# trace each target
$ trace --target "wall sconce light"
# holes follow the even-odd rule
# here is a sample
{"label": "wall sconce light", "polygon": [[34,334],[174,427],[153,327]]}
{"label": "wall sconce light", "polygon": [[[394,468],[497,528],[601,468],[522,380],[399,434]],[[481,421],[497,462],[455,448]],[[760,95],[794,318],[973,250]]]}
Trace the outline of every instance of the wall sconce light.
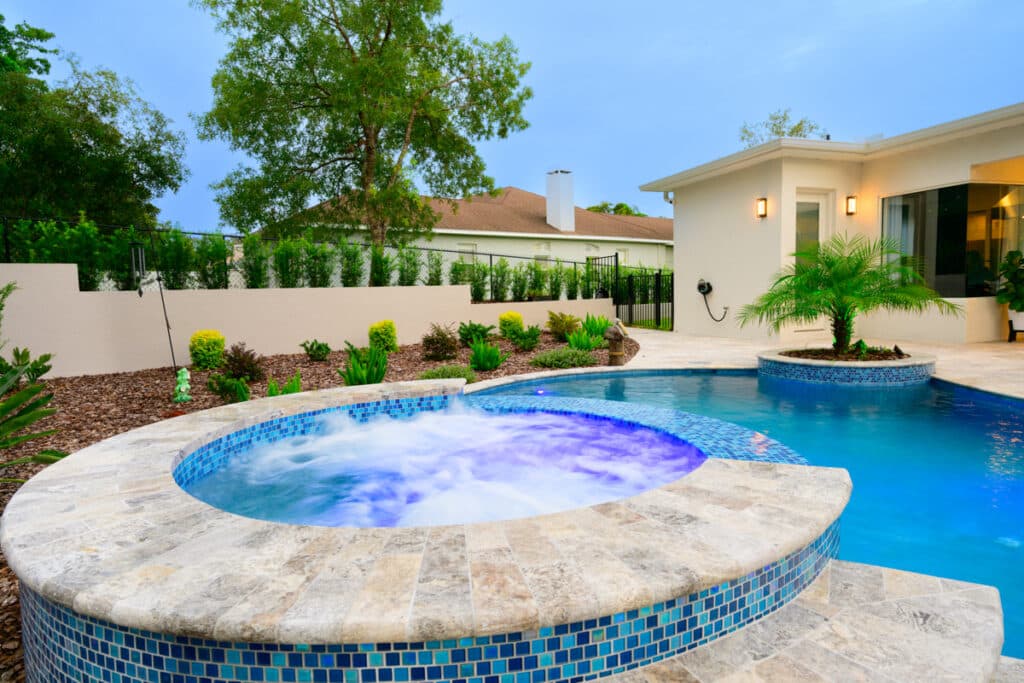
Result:
{"label": "wall sconce light", "polygon": [[857,210],[857,198],[854,194],[846,197],[846,207],[845,211],[847,216],[855,215]]}
{"label": "wall sconce light", "polygon": [[756,216],[763,219],[767,216],[768,210],[768,201],[766,197],[761,197],[756,200]]}

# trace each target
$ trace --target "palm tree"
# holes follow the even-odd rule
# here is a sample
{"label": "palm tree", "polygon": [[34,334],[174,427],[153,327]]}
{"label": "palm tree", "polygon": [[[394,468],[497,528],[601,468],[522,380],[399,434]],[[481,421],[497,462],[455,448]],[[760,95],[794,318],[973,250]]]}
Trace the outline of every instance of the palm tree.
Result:
{"label": "palm tree", "polygon": [[741,308],[739,319],[742,326],[755,321],[768,324],[776,332],[785,324],[812,322],[824,316],[830,318],[834,337],[833,348],[838,355],[849,350],[856,315],[876,310],[922,312],[934,306],[943,314],[960,314],[961,307],[941,298],[939,294],[925,285],[916,259],[902,254],[899,243],[887,238],[872,240],[859,236],[836,235],[827,242],[793,254],[795,262],[778,273],[770,289],[754,302]]}

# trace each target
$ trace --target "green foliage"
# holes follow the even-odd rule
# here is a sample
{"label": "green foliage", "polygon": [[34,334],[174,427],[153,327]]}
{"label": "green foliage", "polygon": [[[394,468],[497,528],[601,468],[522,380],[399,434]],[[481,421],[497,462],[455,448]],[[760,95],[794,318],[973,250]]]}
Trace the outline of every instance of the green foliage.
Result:
{"label": "green foliage", "polygon": [[196,262],[196,256],[193,241],[180,230],[173,229],[160,234],[156,242],[157,248],[157,266],[163,279],[163,286],[170,290],[181,290],[189,287],[192,279],[192,272]]}
{"label": "green foliage", "polygon": [[469,280],[469,269],[473,264],[457,260],[450,263],[449,268],[449,285],[459,285],[468,284]]}
{"label": "green foliage", "polygon": [[443,285],[443,257],[441,252],[432,251],[427,253],[426,260],[426,280],[425,284],[429,286],[438,286]]}
{"label": "green foliage", "polygon": [[[213,78],[214,98],[212,109],[197,120],[201,139],[222,139],[254,161],[251,166],[234,171],[216,186],[223,222],[248,230],[272,223],[287,226],[289,218],[339,226],[367,226],[374,244],[397,243],[430,230],[439,218],[426,197],[459,197],[494,191],[494,184],[474,143],[526,128],[522,109],[532,93],[520,83],[528,69],[507,37],[491,43],[457,33],[443,18],[439,0],[414,0],[407,2],[346,2],[273,0],[257,3],[238,3],[228,0],[198,0],[213,16],[230,45]],[[310,209],[315,199],[336,198]]]}
{"label": "green foliage", "polygon": [[431,325],[431,330],[422,337],[422,355],[425,360],[444,360],[456,358],[459,341],[451,326],[443,326],[435,323]]}
{"label": "green foliage", "polygon": [[901,253],[899,243],[890,239],[869,240],[859,235],[852,238],[839,233],[824,243],[794,254],[795,262],[776,274],[770,289],[753,303],[742,307],[739,318],[742,326],[757,321],[777,330],[789,323],[810,323],[822,317],[830,318],[834,339],[833,348],[838,354],[848,351],[856,315],[876,310],[922,312],[933,306],[942,314],[958,314],[961,308],[945,300],[925,285],[916,260]]}
{"label": "green foliage", "polygon": [[1000,286],[996,293],[997,302],[1008,304],[1010,310],[1018,312],[1024,311],[1024,254],[1019,250],[1010,250],[999,265]]}
{"label": "green foliage", "polygon": [[243,255],[241,263],[241,269],[246,288],[255,289],[269,287],[269,274],[270,250],[258,233],[254,233],[244,237],[242,241]]}
{"label": "green foliage", "polygon": [[147,260],[152,262],[148,267],[153,268],[158,259],[154,253],[152,246],[154,242],[131,227],[126,229],[117,229],[106,238],[106,252],[103,261],[108,275],[119,291],[127,291],[134,290],[137,286],[130,266],[130,246],[132,242],[140,242],[144,244]]}
{"label": "green foliage", "polygon": [[531,351],[536,348],[539,343],[541,334],[541,328],[535,325],[524,329],[521,329],[513,333],[508,338],[519,351]]}
{"label": "green foliage", "polygon": [[370,257],[369,286],[373,287],[378,286],[390,286],[395,266],[395,261],[390,255],[386,253],[384,247],[376,244],[371,246]]}
{"label": "green foliage", "polygon": [[213,393],[219,397],[226,403],[235,403],[248,401],[250,397],[250,390],[246,382],[240,379],[225,376],[221,374],[216,373],[209,376],[207,382],[207,388]]}
{"label": "green foliage", "polygon": [[530,270],[529,264],[525,263],[518,263],[512,271],[511,278],[511,297],[512,301],[525,301],[529,286]]}
{"label": "green foliage", "polygon": [[471,353],[469,363],[470,367],[477,371],[490,371],[496,369],[508,358],[508,354],[501,351],[500,347],[482,340],[477,340],[470,345]]}
{"label": "green foliage", "polygon": [[33,359],[28,348],[22,349],[15,347],[12,350],[12,356],[11,367],[24,369],[24,376],[29,383],[35,383],[53,368],[48,362],[53,358],[53,354],[45,353]]}
{"label": "green foliage", "polygon": [[[0,379],[0,397],[4,397],[0,402],[0,451],[6,450],[23,443],[51,435],[57,431],[52,429],[39,432],[25,432],[28,428],[37,422],[54,414],[57,410],[46,407],[53,398],[52,394],[43,394],[44,385],[29,382],[25,387],[18,389],[22,379],[26,372],[25,368],[14,368],[5,372]],[[45,450],[36,454],[0,463],[0,469],[27,463],[49,464],[63,458],[67,454],[54,450]],[[12,483],[24,481],[19,479],[0,478],[0,482]]]}
{"label": "green foliage", "polygon": [[45,47],[45,43],[53,38],[54,34],[43,29],[31,26],[24,21],[9,29],[4,25],[4,16],[0,13],[0,77],[5,73],[13,73],[47,75],[50,69],[50,63],[44,56],[33,56],[32,52],[39,55],[58,54],[58,49]]}
{"label": "green foliage", "polygon": [[268,383],[267,396],[270,397],[299,393],[302,391],[301,384],[301,376],[300,371],[297,371],[283,386],[279,387],[276,381],[272,377]]}
{"label": "green foliage", "polygon": [[592,366],[597,364],[598,360],[591,351],[569,348],[560,348],[540,353],[530,360],[531,366],[556,369]]}
{"label": "green foliage", "polygon": [[599,213],[624,216],[631,216],[644,217],[648,215],[643,213],[634,205],[630,205],[624,202],[620,202],[613,204],[608,201],[604,201],[592,206],[586,208],[589,211]]}
{"label": "green foliage", "polygon": [[95,223],[80,215],[77,222],[47,221],[12,221],[0,224],[0,230],[5,231],[2,242],[10,252],[11,262],[44,263],[75,263],[78,268],[78,285],[80,291],[97,291],[106,271],[108,261],[109,241],[102,238]]}
{"label": "green foliage", "polygon": [[357,243],[353,243],[346,240],[341,242],[339,247],[341,264],[341,282],[344,287],[358,287],[362,282],[364,271],[364,267],[363,246]]}
{"label": "green foliage", "polygon": [[302,342],[301,346],[306,353],[308,358],[313,361],[319,362],[327,360],[331,351],[330,346],[326,343],[315,339]]}
{"label": "green foliage", "polygon": [[527,296],[533,298],[543,297],[547,289],[547,269],[541,261],[534,260],[530,265],[529,276],[529,283],[527,292]]}
{"label": "green foliage", "polygon": [[739,138],[746,148],[750,148],[777,138],[809,138],[814,135],[824,140],[828,132],[818,124],[805,117],[796,121],[792,120],[790,108],[776,110],[767,116],[767,120],[753,124],[744,123],[739,132]]}
{"label": "green foliage", "polygon": [[420,255],[418,250],[410,246],[406,246],[399,249],[397,256],[398,266],[398,286],[413,286],[417,284],[421,267]]}
{"label": "green foliage", "polygon": [[564,266],[559,259],[555,265],[548,269],[548,292],[552,299],[557,301],[561,298],[565,285],[565,281],[566,275]]}
{"label": "green foliage", "polygon": [[381,320],[371,325],[368,332],[370,347],[379,349],[386,353],[391,353],[399,350],[397,338],[397,330],[395,324],[392,320]]}
{"label": "green foliage", "polygon": [[248,382],[260,381],[266,376],[263,367],[263,357],[259,355],[252,349],[248,349],[244,343],[240,342],[232,345],[224,355],[222,367],[223,373],[227,377]]}
{"label": "green foliage", "polygon": [[[16,282],[12,281],[0,286],[0,330],[2,330],[3,315],[7,300],[17,289]],[[6,345],[6,341],[0,336],[0,350]]]}
{"label": "green foliage", "polygon": [[566,299],[571,300],[579,299],[580,285],[580,274],[574,263],[573,266],[566,269],[565,276],[565,289]]}
{"label": "green foliage", "polygon": [[230,260],[232,255],[232,250],[226,239],[218,234],[209,234],[201,237],[195,246],[195,263],[196,277],[200,286],[205,289],[227,289],[229,285]]}
{"label": "green foliage", "polygon": [[602,315],[598,316],[594,316],[588,313],[582,322],[582,328],[589,336],[603,340],[605,331],[613,324],[607,317]]}
{"label": "green foliage", "polygon": [[489,270],[488,266],[482,263],[474,263],[467,266],[470,287],[471,301],[478,304],[486,299]]}
{"label": "green foliage", "polygon": [[351,343],[346,341],[348,356],[346,368],[337,371],[347,386],[374,384],[381,383],[386,375],[388,360],[387,352],[377,347],[372,346],[365,350],[361,350],[355,347]]}
{"label": "green foliage", "polygon": [[284,288],[294,288],[302,286],[303,282],[302,264],[304,249],[304,240],[298,240],[285,238],[279,241],[274,248],[272,258],[272,266],[276,279],[277,287]]}
{"label": "green foliage", "polygon": [[582,275],[580,289],[581,287],[581,297],[584,299],[593,299],[596,292],[596,283],[597,275],[596,270],[592,264],[588,262],[584,267],[584,271]]}
{"label": "green foliage", "polygon": [[134,86],[108,70],[84,71],[72,60],[70,77],[51,89],[45,82],[18,71],[0,70],[0,98],[3,108],[0,136],[4,152],[0,157],[0,215],[43,216],[72,222],[83,212],[98,223],[155,227],[158,210],[153,200],[169,191],[176,191],[188,175],[183,165],[185,136],[169,129],[169,119],[139,98]]}
{"label": "green foliage", "polygon": [[218,330],[198,330],[190,337],[189,350],[191,363],[197,370],[211,370],[220,367],[223,362],[225,347],[225,338]]}
{"label": "green foliage", "polygon": [[568,334],[566,339],[570,348],[585,351],[591,351],[600,348],[604,339],[590,335],[585,329],[580,329]]}
{"label": "green foliage", "polygon": [[524,329],[524,320],[521,314],[515,311],[507,311],[499,315],[499,323],[498,327],[501,335],[506,338],[511,338],[515,333],[520,332]]}
{"label": "green foliage", "polygon": [[460,342],[463,347],[470,347],[475,341],[486,341],[493,333],[496,328],[492,325],[486,325],[469,321],[460,324],[458,328],[458,334]]}
{"label": "green foliage", "polygon": [[562,342],[566,342],[569,334],[579,329],[581,325],[579,318],[569,313],[558,313],[548,310],[548,329],[556,339]]}
{"label": "green foliage", "polygon": [[499,258],[494,264],[490,271],[491,293],[491,300],[495,302],[505,302],[508,298],[511,276],[511,267],[507,259],[503,258]]}
{"label": "green foliage", "polygon": [[310,287],[331,287],[336,256],[335,250],[328,244],[314,242],[307,239],[303,245],[303,266],[306,284]]}
{"label": "green foliage", "polygon": [[468,385],[477,381],[477,377],[473,369],[468,366],[462,365],[444,365],[422,372],[417,379],[423,380],[436,379],[456,379],[461,378],[466,380]]}

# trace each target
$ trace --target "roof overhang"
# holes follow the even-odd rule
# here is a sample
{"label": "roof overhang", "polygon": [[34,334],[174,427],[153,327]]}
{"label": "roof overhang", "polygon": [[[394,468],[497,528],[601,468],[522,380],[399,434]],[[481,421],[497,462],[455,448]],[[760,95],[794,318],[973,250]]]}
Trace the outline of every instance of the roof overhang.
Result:
{"label": "roof overhang", "polygon": [[476,230],[464,230],[435,227],[431,232],[435,234],[462,237],[481,237],[515,239],[550,240],[633,243],[669,246],[673,246],[673,241],[653,238],[637,238],[602,235],[574,234],[562,234]]}

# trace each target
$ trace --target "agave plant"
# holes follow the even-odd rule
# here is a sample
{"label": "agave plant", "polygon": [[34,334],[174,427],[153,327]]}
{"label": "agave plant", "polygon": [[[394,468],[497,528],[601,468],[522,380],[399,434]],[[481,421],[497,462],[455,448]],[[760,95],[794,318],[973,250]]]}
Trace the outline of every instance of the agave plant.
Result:
{"label": "agave plant", "polygon": [[833,348],[837,355],[849,351],[856,315],[876,310],[922,312],[932,307],[944,314],[960,314],[961,307],[941,298],[939,294],[925,285],[917,260],[902,253],[898,242],[887,238],[872,240],[859,236],[836,235],[827,242],[793,254],[795,262],[778,273],[770,289],[753,303],[742,307],[739,318],[741,326],[755,321],[767,324],[776,331],[786,324],[812,322],[822,317],[829,317],[834,338]]}
{"label": "agave plant", "polygon": [[[54,429],[38,432],[25,432],[31,425],[55,413],[55,409],[45,407],[53,398],[52,394],[43,394],[45,385],[32,383],[8,395],[7,394],[18,387],[23,376],[28,369],[24,367],[15,367],[0,376],[0,396],[4,397],[0,404],[0,450],[6,450],[23,443],[56,433]],[[36,454],[0,463],[0,469],[27,463],[51,464],[66,456],[65,452],[54,450],[43,450]],[[23,483],[22,479],[0,477],[0,482]]]}

